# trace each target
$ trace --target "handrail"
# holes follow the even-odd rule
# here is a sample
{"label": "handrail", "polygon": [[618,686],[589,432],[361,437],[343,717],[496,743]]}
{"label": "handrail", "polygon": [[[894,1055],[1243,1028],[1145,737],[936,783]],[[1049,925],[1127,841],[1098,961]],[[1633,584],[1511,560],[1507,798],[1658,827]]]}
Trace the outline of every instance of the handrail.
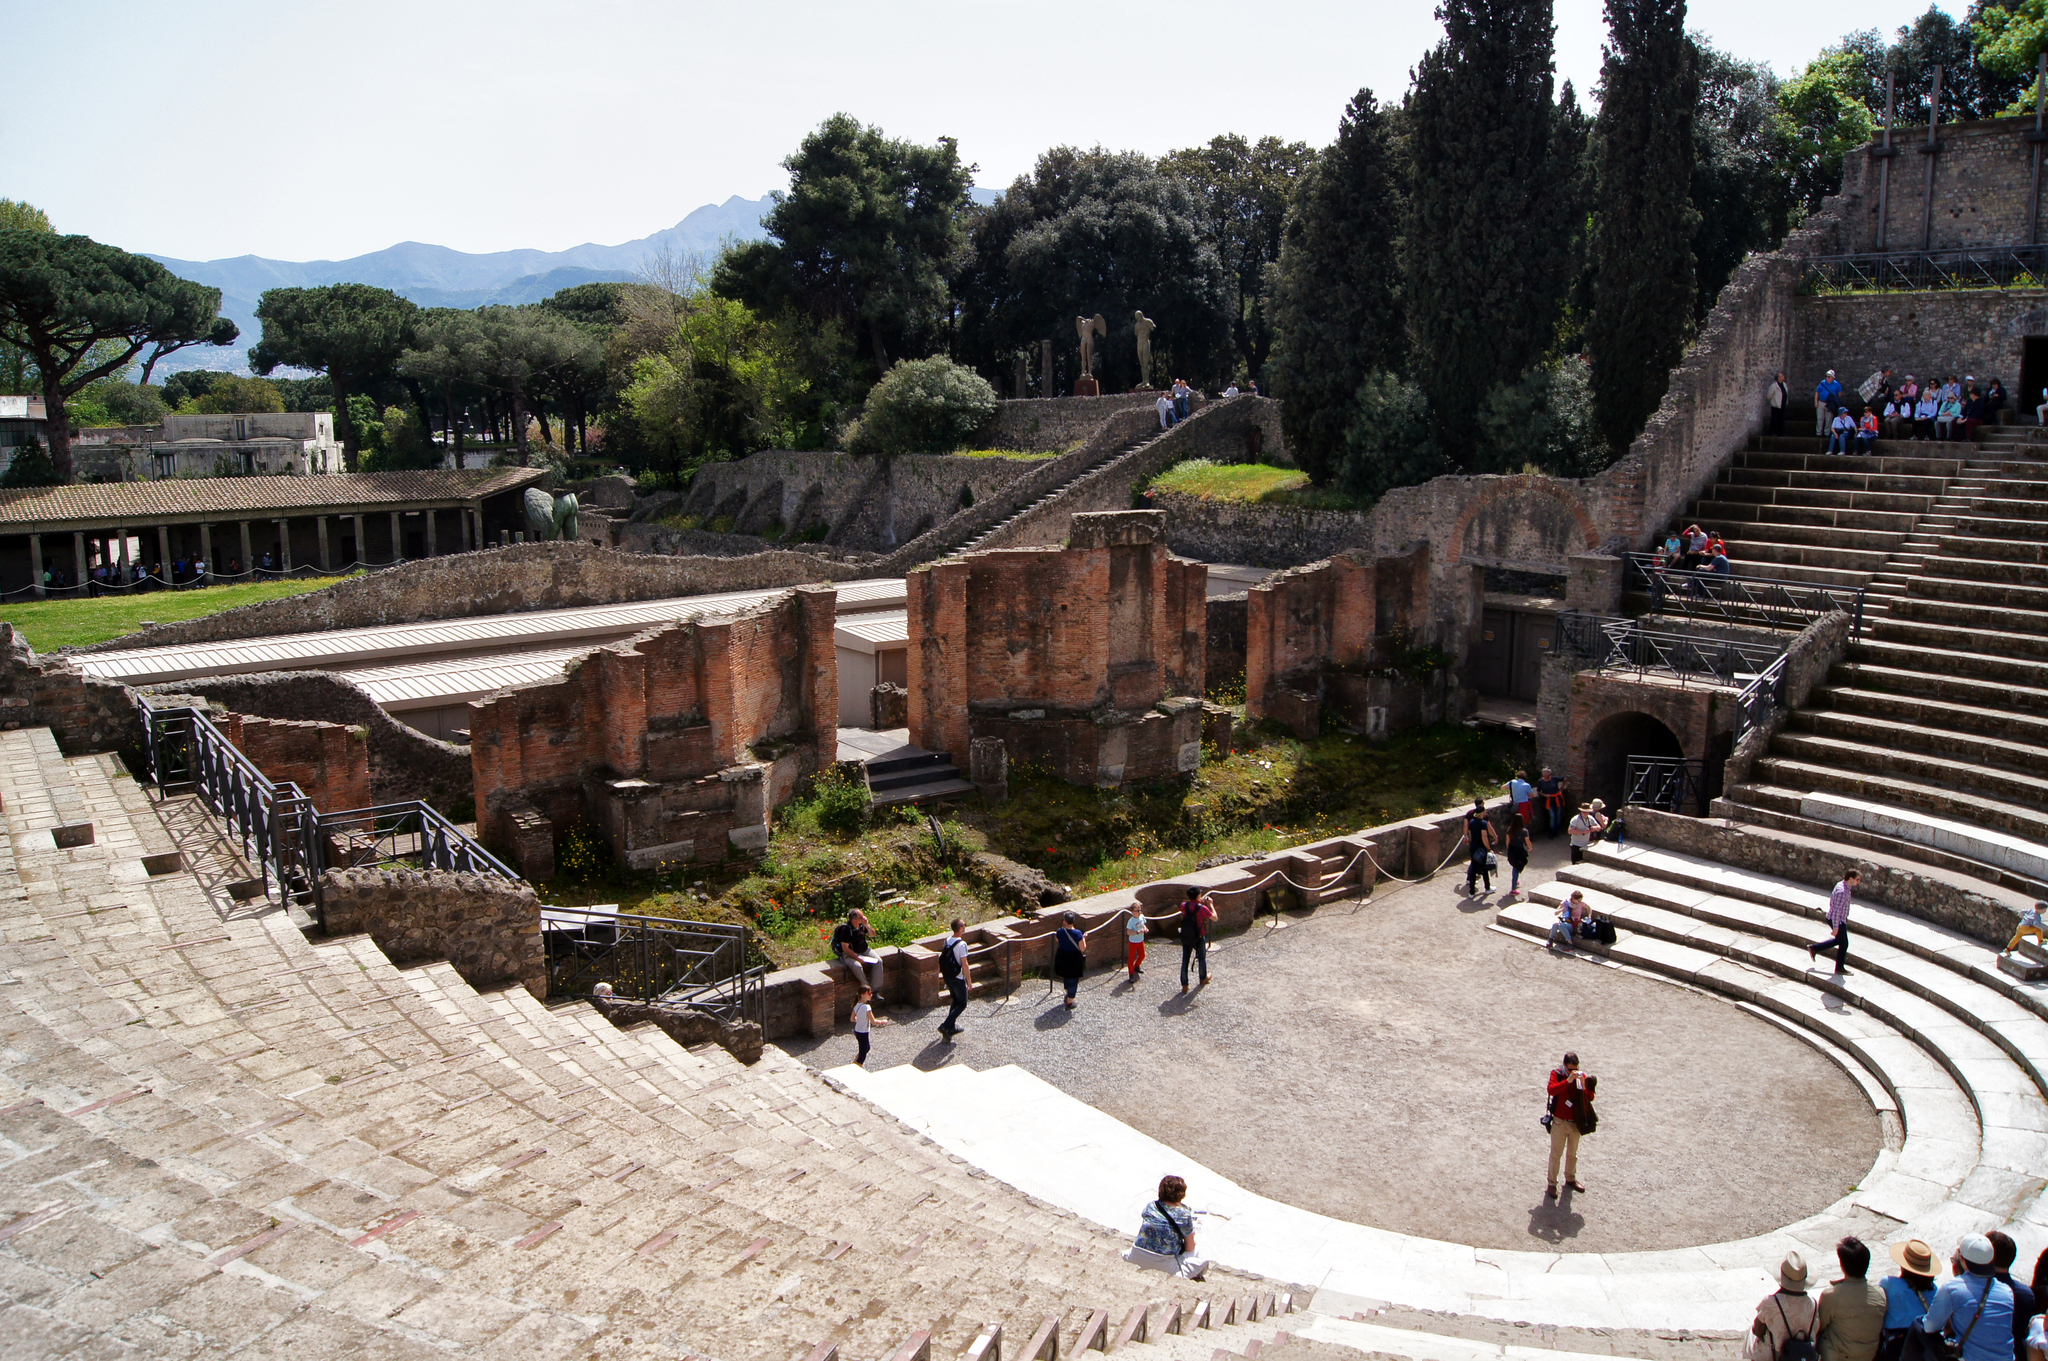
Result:
{"label": "handrail", "polygon": [[1738,718],[1733,741],[1739,745],[1749,732],[1764,725],[1783,698],[1789,656],[1789,652],[1782,654],[1768,667],[1749,682],[1737,696]]}
{"label": "handrail", "polygon": [[1623,805],[1657,807],[1678,814],[1704,815],[1706,809],[1704,760],[1700,758],[1668,757],[1649,757],[1630,755],[1626,760]]}
{"label": "handrail", "polygon": [[1868,291],[1883,292],[2048,286],[2048,246],[2021,247],[1993,247],[1915,251],[1895,251],[1808,257],[1798,291],[1809,295]]}
{"label": "handrail", "polygon": [[1594,660],[1594,669],[1674,676],[1682,686],[1696,682],[1740,688],[1785,655],[1784,649],[1733,640],[1645,629],[1637,620],[1597,616],[1568,611],[1558,615],[1558,650]]}
{"label": "handrail", "polygon": [[1829,613],[1840,612],[1850,615],[1852,640],[1859,640],[1864,618],[1865,587],[1843,588],[1757,576],[1719,574],[1668,566],[1654,553],[1628,553],[1625,558],[1625,581],[1631,586],[1651,594],[1659,612],[1675,609],[1688,617],[1707,616],[1742,622],[1802,627]]}
{"label": "handrail", "polygon": [[750,965],[751,931],[737,924],[653,917],[585,907],[551,905],[543,909],[543,945],[546,952],[549,996],[597,996],[600,983],[615,997],[630,997],[659,1005],[680,1006],[735,1021],[765,1022],[765,964]]}

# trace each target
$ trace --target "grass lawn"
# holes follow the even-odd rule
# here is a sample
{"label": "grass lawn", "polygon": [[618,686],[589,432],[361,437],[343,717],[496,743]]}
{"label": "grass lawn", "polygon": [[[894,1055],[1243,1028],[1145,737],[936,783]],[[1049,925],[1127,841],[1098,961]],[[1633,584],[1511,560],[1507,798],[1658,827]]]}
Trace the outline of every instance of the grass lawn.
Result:
{"label": "grass lawn", "polygon": [[1050,459],[1071,451],[1071,447],[1067,449],[1027,451],[1011,449],[989,449],[955,450],[952,456],[978,458],[998,458],[1025,461],[1036,461]]}
{"label": "grass lawn", "polygon": [[1352,510],[1369,508],[1369,503],[1332,488],[1310,487],[1306,472],[1260,464],[1220,464],[1204,459],[1185,460],[1156,477],[1145,490],[1162,490],[1208,499],[1287,505],[1313,509]]}
{"label": "grass lawn", "polygon": [[324,588],[342,578],[313,578],[259,582],[174,591],[153,591],[92,599],[62,599],[8,603],[1,612],[40,654],[62,647],[88,645],[135,632],[143,622],[171,622],[201,617],[248,604],[300,594]]}
{"label": "grass lawn", "polygon": [[544,890],[549,902],[618,902],[627,910],[677,918],[742,922],[753,927],[766,960],[781,968],[824,958],[831,926],[855,905],[868,910],[878,944],[901,944],[938,931],[956,914],[971,923],[1005,914],[971,864],[972,853],[986,850],[1039,869],[1080,897],[1173,876],[1216,857],[1254,855],[1423,813],[1448,810],[1481,793],[1493,794],[1514,769],[1534,762],[1528,746],[1457,725],[1438,725],[1374,743],[1335,733],[1307,742],[1268,732],[1249,750],[1205,762],[1193,781],[1109,791],[1072,786],[1021,764],[1011,766],[1010,801],[996,808],[972,799],[937,807],[944,847],[935,840],[921,810],[883,810],[858,829],[836,833],[821,826],[819,799],[798,800],[778,811],[768,853],[659,877],[618,871],[593,834],[572,832],[557,858],[564,875]]}

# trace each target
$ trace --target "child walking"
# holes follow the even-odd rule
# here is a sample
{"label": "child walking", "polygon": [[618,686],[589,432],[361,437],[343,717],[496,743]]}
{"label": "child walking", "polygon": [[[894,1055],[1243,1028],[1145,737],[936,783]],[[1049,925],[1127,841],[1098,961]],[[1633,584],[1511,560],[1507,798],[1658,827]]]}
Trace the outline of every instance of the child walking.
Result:
{"label": "child walking", "polygon": [[870,1049],[870,1032],[872,1026],[886,1026],[892,1023],[884,1017],[874,1014],[872,1006],[873,989],[862,987],[852,1013],[853,1028],[858,1047],[856,1065],[864,1068]]}
{"label": "child walking", "polygon": [[1142,911],[1134,907],[1129,911],[1126,922],[1127,950],[1127,967],[1129,979],[1134,982],[1141,975],[1146,954],[1148,923]]}

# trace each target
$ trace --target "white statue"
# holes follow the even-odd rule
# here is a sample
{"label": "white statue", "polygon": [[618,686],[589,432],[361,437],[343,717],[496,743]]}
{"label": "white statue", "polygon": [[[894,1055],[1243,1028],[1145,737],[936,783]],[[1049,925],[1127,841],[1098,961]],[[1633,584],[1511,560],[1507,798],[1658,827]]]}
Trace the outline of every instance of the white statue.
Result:
{"label": "white statue", "polygon": [[1081,350],[1081,376],[1093,376],[1093,336],[1107,336],[1107,322],[1100,313],[1092,317],[1080,317],[1075,320]]}

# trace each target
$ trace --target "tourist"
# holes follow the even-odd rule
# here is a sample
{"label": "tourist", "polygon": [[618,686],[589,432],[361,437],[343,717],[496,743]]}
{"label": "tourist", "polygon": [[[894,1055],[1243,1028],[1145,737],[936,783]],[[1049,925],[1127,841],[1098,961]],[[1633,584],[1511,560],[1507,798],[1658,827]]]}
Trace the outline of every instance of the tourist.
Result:
{"label": "tourist", "polygon": [[1851,447],[1857,428],[1857,423],[1845,407],[1838,411],[1830,423],[1830,434],[1826,448],[1826,453],[1847,455],[1853,452]]}
{"label": "tourist", "polygon": [[1483,799],[1475,799],[1472,810],[1466,815],[1464,834],[1469,856],[1465,892],[1468,897],[1473,896],[1478,882],[1483,879],[1486,893],[1491,893],[1491,876],[1493,865],[1492,849],[1494,837],[1485,809]]}
{"label": "tourist", "polygon": [[2044,387],[2040,392],[2041,404],[2036,407],[2037,424],[2048,425],[2048,387]]}
{"label": "tourist", "polygon": [[1687,571],[1696,569],[1704,559],[1709,535],[1695,522],[1688,526],[1681,536],[1684,554],[1683,565]]}
{"label": "tourist", "polygon": [[1567,954],[1574,953],[1580,927],[1590,916],[1590,909],[1585,899],[1583,890],[1575,889],[1558,908],[1557,920],[1553,923],[1546,941],[1546,949],[1558,949]]}
{"label": "tourist", "polygon": [[1711,574],[1726,577],[1732,575],[1732,565],[1724,548],[1711,555],[1707,569]]}
{"label": "tourist", "polygon": [[1176,420],[1186,420],[1191,413],[1192,390],[1185,380],[1176,378],[1171,389]]}
{"label": "tourist", "polygon": [[1508,793],[1514,814],[1521,817],[1526,823],[1531,819],[1534,787],[1526,778],[1526,771],[1518,770],[1515,774],[1504,786]]}
{"label": "tourist", "polygon": [[1555,839],[1564,825],[1564,784],[1549,767],[1544,767],[1536,788],[1543,805],[1547,839]]}
{"label": "tourist", "polygon": [[2001,412],[2009,399],[1999,379],[1992,377],[1984,393],[1984,419],[1986,423],[1995,424],[2001,423]]}
{"label": "tourist", "polygon": [[1977,431],[1985,421],[1985,410],[1984,397],[1973,384],[1965,394],[1961,411],[1961,419],[1958,424],[1961,440],[1975,441]]}
{"label": "tourist", "polygon": [[1961,397],[1945,387],[1936,420],[1938,439],[1945,442],[1955,438],[1962,416]]}
{"label": "tourist", "polygon": [[1577,1148],[1583,1132],[1581,1122],[1589,1115],[1593,1098],[1592,1078],[1581,1073],[1578,1056],[1568,1050],[1559,1066],[1550,1071],[1547,1086],[1548,1097],[1546,1122],[1550,1133],[1550,1149],[1547,1180],[1546,1199],[1556,1199],[1560,1193],[1558,1177],[1561,1158],[1565,1186],[1578,1193],[1587,1189],[1576,1179]]}
{"label": "tourist", "polygon": [[865,986],[878,988],[882,980],[879,958],[869,953],[870,928],[868,919],[863,911],[855,907],[849,914],[847,920],[836,927],[830,939],[830,947],[834,957],[844,963],[856,988]]}
{"label": "tourist", "polygon": [[1912,401],[1901,394],[1888,401],[1883,409],[1882,422],[1883,438],[1890,440],[1898,440],[1906,437],[1906,432],[1912,420]]}
{"label": "tourist", "polygon": [[1064,1005],[1070,1009],[1075,1008],[1078,985],[1085,970],[1085,947],[1086,933],[1079,927],[1077,914],[1069,909],[1062,914],[1062,924],[1055,934],[1053,973],[1063,981],[1065,993]]}
{"label": "tourist", "polygon": [[193,565],[194,579],[196,584],[202,588],[209,584],[207,564],[205,558],[196,559]]}
{"label": "tourist", "polygon": [[1868,1247],[1853,1235],[1839,1241],[1836,1251],[1843,1278],[1822,1290],[1817,1301],[1815,1332],[1821,1361],[1875,1361],[1888,1307],[1886,1290],[1866,1277],[1872,1256]]}
{"label": "tourist", "polygon": [[1746,1361],[1780,1361],[1787,1343],[1796,1338],[1810,1342],[1814,1339],[1817,1304],[1807,1292],[1808,1274],[1802,1255],[1795,1250],[1784,1256],[1779,1271],[1779,1289],[1759,1302],[1744,1354]]}
{"label": "tourist", "polygon": [[2048,915],[2048,902],[2037,901],[2032,906],[2022,911],[2020,918],[2011,938],[2001,953],[2012,954],[2016,952],[2023,938],[2030,937],[2039,945],[2048,948]]}
{"label": "tourist", "polygon": [[1196,1239],[1193,1213],[1184,1206],[1187,1187],[1184,1178],[1169,1174],[1160,1180],[1156,1200],[1145,1207],[1134,1247],[1124,1255],[1127,1262],[1191,1280],[1202,1280],[1209,1263],[1195,1255]]}
{"label": "tourist", "polygon": [[965,938],[965,922],[956,917],[950,924],[951,934],[941,948],[941,973],[949,994],[951,1005],[939,1028],[940,1034],[950,1040],[962,1032],[957,1021],[966,1008],[968,997],[968,944]]}
{"label": "tourist", "polygon": [[1961,1265],[1957,1275],[1938,1287],[1921,1326],[1930,1337],[1946,1331],[1956,1336],[1962,1361],[2008,1361],[2013,1355],[2013,1291],[1993,1275],[1994,1249],[1987,1236],[1972,1233],[1961,1240],[1958,1250]]}
{"label": "tourist", "polygon": [[1173,401],[1169,395],[1162,394],[1155,403],[1161,430],[1169,430],[1175,422],[1175,413]]}
{"label": "tourist", "polygon": [[1880,433],[1880,420],[1878,410],[1874,406],[1867,408],[1856,433],[1857,453],[1867,455],[1873,452]]}
{"label": "tourist", "polygon": [[1193,886],[1189,886],[1181,906],[1179,937],[1182,945],[1181,992],[1184,996],[1189,990],[1189,968],[1191,959],[1197,962],[1200,985],[1206,987],[1209,981],[1206,958],[1206,940],[1209,928],[1216,915],[1213,901]]}
{"label": "tourist", "polygon": [[1915,406],[1915,440],[1931,440],[1935,438],[1935,425],[1940,407],[1940,399],[1937,389],[1931,384],[1922,390]]}
{"label": "tourist", "polygon": [[1568,825],[1571,864],[1583,863],[1586,850],[1605,828],[1605,819],[1598,814],[1591,802],[1580,804],[1578,812]]}
{"label": "tourist", "polygon": [[1888,1252],[1900,1268],[1900,1274],[1884,1278],[1881,1284],[1887,1303],[1877,1361],[1902,1361],[1907,1333],[1923,1319],[1932,1301],[1935,1284],[1932,1250],[1925,1241],[1917,1238],[1892,1244]]}
{"label": "tourist", "polygon": [[1779,372],[1767,389],[1767,406],[1769,414],[1768,433],[1773,436],[1782,436],[1784,432],[1786,404],[1789,398],[1789,385],[1783,372]]}
{"label": "tourist", "polygon": [[1984,1234],[1993,1246],[1993,1278],[2010,1288],[2014,1298],[2013,1311],[2014,1350],[2016,1359],[2024,1356],[2029,1323],[2042,1303],[2029,1285],[2013,1279],[2011,1270],[2017,1259],[2017,1243],[2002,1230],[1993,1229]]}
{"label": "tourist", "polygon": [[1505,841],[1506,855],[1511,872],[1511,883],[1507,897],[1512,898],[1520,894],[1519,885],[1520,876],[1527,866],[1530,855],[1529,819],[1523,814],[1518,812],[1511,818]]}
{"label": "tourist", "polygon": [[857,1043],[856,1066],[864,1067],[870,1050],[872,1026],[890,1024],[889,1020],[874,1013],[872,1003],[874,993],[872,988],[862,987],[852,1013],[853,1030]]}
{"label": "tourist", "polygon": [[1841,398],[1843,390],[1834,370],[1830,369],[1815,390],[1815,402],[1816,418],[1815,433],[1817,437],[1825,437],[1836,406]]}
{"label": "tourist", "polygon": [[1832,948],[1836,951],[1835,974],[1840,977],[1848,972],[1845,966],[1849,940],[1848,920],[1852,896],[1860,881],[1860,872],[1853,868],[1846,871],[1831,893],[1826,912],[1826,920],[1834,933],[1831,939],[1807,946],[1810,961],[1815,961],[1819,950]]}
{"label": "tourist", "polygon": [[2048,1315],[2036,1314],[2031,1321],[2031,1326],[2026,1341],[2026,1354],[2022,1361],[2048,1361]]}
{"label": "tourist", "polygon": [[1128,910],[1125,924],[1127,947],[1127,969],[1129,980],[1133,983],[1140,977],[1146,954],[1146,943],[1149,926],[1143,912],[1134,907]]}
{"label": "tourist", "polygon": [[1221,395],[1224,398],[1230,398],[1240,395],[1240,389],[1236,381],[1232,381],[1223,391]]}

